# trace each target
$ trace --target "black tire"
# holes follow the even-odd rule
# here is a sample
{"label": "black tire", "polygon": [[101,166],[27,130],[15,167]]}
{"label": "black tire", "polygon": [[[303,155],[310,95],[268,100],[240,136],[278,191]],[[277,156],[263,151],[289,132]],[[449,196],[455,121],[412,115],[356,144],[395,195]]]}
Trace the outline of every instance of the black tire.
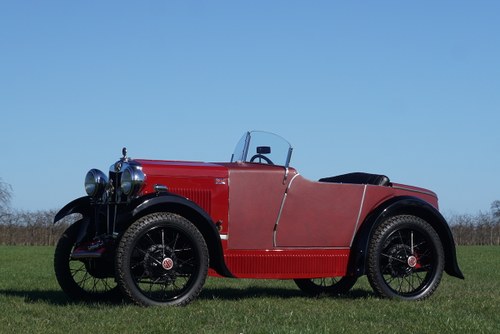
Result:
{"label": "black tire", "polygon": [[294,281],[299,288],[306,293],[312,296],[318,296],[323,294],[332,295],[341,295],[346,293],[353,287],[357,280],[357,277],[351,276],[345,276],[343,277],[326,278],[304,279],[294,279]]}
{"label": "black tire", "polygon": [[444,261],[444,254],[442,244],[438,235],[428,223],[419,217],[408,215],[399,215],[388,219],[377,227],[369,244],[367,267],[367,275],[370,283],[376,294],[382,297],[406,300],[421,300],[430,296],[437,288],[443,275]]}
{"label": "black tire", "polygon": [[54,257],[54,267],[56,278],[63,291],[73,300],[78,301],[99,301],[115,299],[121,296],[120,291],[115,281],[113,273],[109,274],[109,268],[113,268],[113,264],[102,259],[81,259],[77,260],[70,258],[76,243],[82,222],[84,221],[80,220],[67,228],[59,240],[56,247]]}
{"label": "black tire", "polygon": [[118,283],[125,295],[137,304],[145,306],[183,306],[194,300],[200,292],[204,284],[208,271],[209,259],[208,250],[204,238],[195,226],[189,221],[181,216],[171,213],[154,213],[143,217],[132,224],[123,235],[118,247],[116,257],[116,269]]}

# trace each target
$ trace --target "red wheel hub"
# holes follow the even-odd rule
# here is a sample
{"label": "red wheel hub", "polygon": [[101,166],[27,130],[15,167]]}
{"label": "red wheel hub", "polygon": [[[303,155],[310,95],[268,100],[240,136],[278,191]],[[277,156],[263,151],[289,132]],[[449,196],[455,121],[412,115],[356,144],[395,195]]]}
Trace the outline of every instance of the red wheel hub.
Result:
{"label": "red wheel hub", "polygon": [[418,262],[416,257],[414,256],[410,256],[409,258],[408,256],[407,262],[408,266],[410,266],[412,268],[416,267]]}
{"label": "red wheel hub", "polygon": [[171,258],[167,257],[168,258],[163,259],[162,263],[162,267],[166,270],[171,270],[173,268],[174,264],[173,260]]}

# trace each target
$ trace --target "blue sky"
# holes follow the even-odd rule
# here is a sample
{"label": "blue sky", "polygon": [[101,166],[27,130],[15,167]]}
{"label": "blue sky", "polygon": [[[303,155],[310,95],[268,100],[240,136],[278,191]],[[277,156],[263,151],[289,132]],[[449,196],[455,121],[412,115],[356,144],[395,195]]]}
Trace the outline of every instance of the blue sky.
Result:
{"label": "blue sky", "polygon": [[84,195],[83,178],[90,168],[108,169],[126,145],[131,157],[209,161],[227,161],[242,133],[249,129],[267,130],[281,135],[294,145],[293,167],[310,180],[357,170],[387,174],[393,181],[427,187],[438,193],[444,214],[487,212],[492,201],[500,199],[499,151],[500,91],[500,1],[368,1],[1,1],[0,6],[0,177],[13,187],[12,207],[23,210],[57,209],[74,198]]}

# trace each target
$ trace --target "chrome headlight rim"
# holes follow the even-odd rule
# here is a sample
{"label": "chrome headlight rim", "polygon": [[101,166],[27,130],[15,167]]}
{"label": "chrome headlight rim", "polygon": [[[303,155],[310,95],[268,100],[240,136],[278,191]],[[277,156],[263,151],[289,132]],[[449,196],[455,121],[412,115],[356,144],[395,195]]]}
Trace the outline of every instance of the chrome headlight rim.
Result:
{"label": "chrome headlight rim", "polygon": [[123,171],[121,176],[120,185],[121,190],[123,194],[129,197],[136,195],[142,187],[145,181],[145,175],[140,167],[134,166],[127,166]]}
{"label": "chrome headlight rim", "polygon": [[90,197],[98,197],[102,195],[105,191],[108,180],[107,176],[101,171],[97,169],[90,169],[85,176],[85,180],[84,184],[86,193]]}

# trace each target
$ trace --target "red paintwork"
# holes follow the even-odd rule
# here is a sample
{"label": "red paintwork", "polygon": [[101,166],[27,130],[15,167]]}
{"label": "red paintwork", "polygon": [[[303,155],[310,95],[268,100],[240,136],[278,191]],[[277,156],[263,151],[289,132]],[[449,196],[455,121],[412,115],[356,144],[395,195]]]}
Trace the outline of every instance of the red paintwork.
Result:
{"label": "red paintwork", "polygon": [[231,271],[236,277],[245,278],[300,278],[323,277],[332,277],[345,276],[349,257],[349,249],[333,249],[329,250],[319,249],[276,249],[274,250],[252,250],[230,251],[225,256],[226,264]]}
{"label": "red paintwork", "polygon": [[258,278],[301,278],[345,276],[347,265],[354,236],[369,213],[386,200],[396,196],[410,195],[421,198],[437,208],[437,198],[435,194],[425,189],[396,184],[391,187],[353,184],[340,184],[309,181],[291,167],[285,179],[285,167],[248,163],[214,163],[138,160],[146,176],[146,184],[142,194],[154,193],[153,186],[158,183],[167,186],[170,192],[176,193],[195,202],[209,214],[213,221],[221,223],[220,231],[226,266],[235,277]]}
{"label": "red paintwork", "polygon": [[226,233],[228,225],[228,199],[229,195],[228,180],[228,168],[224,166],[217,164],[197,162],[171,161],[141,160],[137,160],[142,166],[147,178],[145,188],[142,190],[144,195],[155,192],[153,187],[157,184],[161,184],[167,186],[170,192],[175,193],[187,198],[196,203],[210,215],[213,221],[221,223],[221,233]]}

